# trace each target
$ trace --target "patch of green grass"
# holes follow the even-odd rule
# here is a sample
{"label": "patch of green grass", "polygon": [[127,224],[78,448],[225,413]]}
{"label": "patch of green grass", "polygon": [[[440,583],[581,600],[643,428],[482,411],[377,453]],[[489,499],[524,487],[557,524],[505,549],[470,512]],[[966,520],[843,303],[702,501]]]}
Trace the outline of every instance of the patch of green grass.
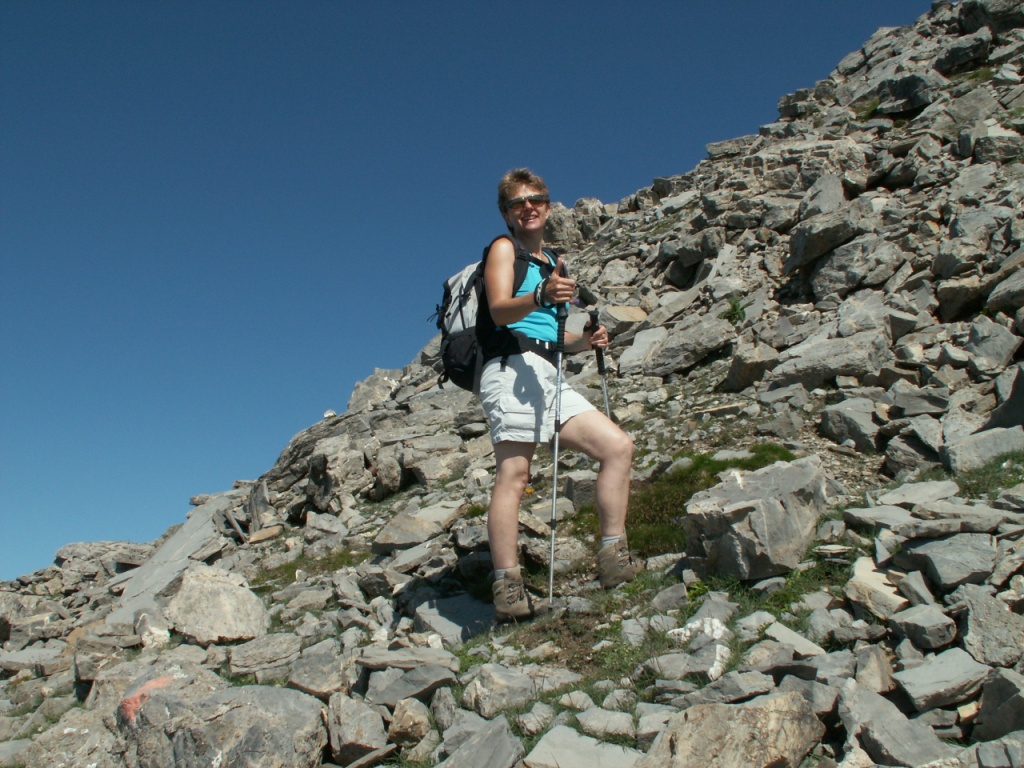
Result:
{"label": "patch of green grass", "polygon": [[952,78],[955,82],[970,82],[977,83],[986,82],[994,78],[994,72],[991,67],[985,66],[969,72],[965,72]]}
{"label": "patch of green grass", "polygon": [[960,487],[962,494],[972,498],[977,498],[987,495],[995,495],[1001,490],[1012,487],[1024,481],[1024,452],[1020,451],[998,457],[980,468],[963,472],[952,477]]}
{"label": "patch of green grass", "polygon": [[342,568],[351,567],[358,565],[371,556],[370,553],[354,553],[346,549],[338,551],[319,559],[313,559],[305,556],[301,556],[294,560],[263,572],[252,582],[253,589],[271,585],[290,584],[296,580],[296,574],[300,569],[310,576],[314,576],[332,573]]}
{"label": "patch of green grass", "polygon": [[[1024,452],[1019,451],[997,457],[980,468],[965,471],[955,475],[942,468],[934,468],[923,472],[916,478],[916,482],[921,482],[951,479],[957,483],[963,496],[974,498],[997,495],[1000,491],[1024,482]],[[893,487],[899,487],[894,482]]]}
{"label": "patch of green grass", "polygon": [[768,594],[763,594],[753,589],[749,584],[728,576],[712,576],[687,588],[694,613],[701,603],[698,598],[711,591],[727,593],[731,601],[739,604],[736,616],[744,616],[759,610],[767,611],[779,616],[791,612],[793,604],[798,602],[805,596],[825,589],[838,590],[849,580],[853,565],[818,559],[812,567],[802,570],[795,570],[785,575],[785,585]]}

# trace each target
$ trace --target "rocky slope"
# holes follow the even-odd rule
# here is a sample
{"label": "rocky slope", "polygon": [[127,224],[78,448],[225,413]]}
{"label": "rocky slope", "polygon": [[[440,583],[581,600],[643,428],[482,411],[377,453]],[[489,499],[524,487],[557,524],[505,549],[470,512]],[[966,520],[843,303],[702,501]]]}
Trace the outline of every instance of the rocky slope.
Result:
{"label": "rocky slope", "polygon": [[[558,504],[556,610],[524,626],[494,627],[486,596],[490,565],[482,516],[493,471],[486,425],[472,395],[436,385],[436,339],[404,370],[379,371],[356,387],[348,406],[294,437],[264,477],[196,500],[189,518],[153,543],[97,542],[65,546],[50,567],[0,587],[0,766],[365,766],[377,764],[468,766],[1024,766],[1024,549],[1024,364],[1020,363],[1024,321],[1024,3],[1006,0],[939,2],[910,28],[881,29],[822,81],[779,100],[780,119],[754,134],[709,145],[707,158],[687,174],[666,177],[612,205],[589,199],[555,209],[549,238],[564,249],[589,301],[614,333],[610,390],[615,416],[637,441],[636,486],[664,481],[709,454],[733,462],[767,442],[788,447],[792,458],[756,469],[724,471],[713,486],[677,504],[680,552],[645,543],[647,571],[633,584],[606,594],[595,587],[587,515],[595,472],[582,457],[567,454]],[[534,505],[522,514],[523,561],[547,582],[550,454],[537,457]],[[566,362],[575,384],[599,401],[601,383],[590,355]],[[988,486],[978,491],[977,468],[988,468]]]}

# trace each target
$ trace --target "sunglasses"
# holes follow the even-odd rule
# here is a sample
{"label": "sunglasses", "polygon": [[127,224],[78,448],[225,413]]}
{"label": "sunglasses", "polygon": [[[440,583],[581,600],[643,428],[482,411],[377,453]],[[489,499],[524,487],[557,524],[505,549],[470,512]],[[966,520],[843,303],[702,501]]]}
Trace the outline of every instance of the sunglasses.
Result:
{"label": "sunglasses", "polygon": [[535,194],[527,196],[514,198],[507,201],[504,205],[504,211],[519,211],[523,209],[526,203],[530,203],[534,208],[538,208],[548,204],[550,200],[548,196],[541,194]]}

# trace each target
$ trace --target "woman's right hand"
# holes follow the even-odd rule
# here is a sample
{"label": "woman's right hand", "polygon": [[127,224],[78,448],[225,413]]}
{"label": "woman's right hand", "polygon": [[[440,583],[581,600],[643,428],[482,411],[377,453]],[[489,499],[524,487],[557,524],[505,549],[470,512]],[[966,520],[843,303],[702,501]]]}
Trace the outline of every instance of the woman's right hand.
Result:
{"label": "woman's right hand", "polygon": [[557,261],[555,269],[552,275],[548,277],[543,293],[543,299],[546,304],[557,304],[568,303],[574,298],[576,290],[576,280],[565,275],[564,259],[560,256]]}

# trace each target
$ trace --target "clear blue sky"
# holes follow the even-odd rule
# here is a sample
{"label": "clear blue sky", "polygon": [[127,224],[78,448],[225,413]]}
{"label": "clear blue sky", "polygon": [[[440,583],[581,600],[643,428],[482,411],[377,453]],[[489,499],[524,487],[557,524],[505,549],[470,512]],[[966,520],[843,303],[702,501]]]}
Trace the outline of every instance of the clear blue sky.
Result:
{"label": "clear blue sky", "polygon": [[661,176],[688,172],[705,156],[704,144],[748,134],[777,118],[777,98],[826,77],[845,54],[860,47],[878,27],[908,24],[930,7],[928,0],[655,1],[381,2],[250,0],[88,0],[5,0],[0,3],[0,534],[0,580],[47,567],[57,549],[70,541],[151,540],[186,517],[190,495],[228,490],[235,479],[254,479],[270,467],[290,438],[332,409],[342,412],[355,383],[379,369],[406,366],[434,334],[428,321],[444,278],[470,261],[502,227],[494,203],[497,178],[510,167],[528,165],[546,178],[555,199],[571,206],[581,196],[615,202]]}

